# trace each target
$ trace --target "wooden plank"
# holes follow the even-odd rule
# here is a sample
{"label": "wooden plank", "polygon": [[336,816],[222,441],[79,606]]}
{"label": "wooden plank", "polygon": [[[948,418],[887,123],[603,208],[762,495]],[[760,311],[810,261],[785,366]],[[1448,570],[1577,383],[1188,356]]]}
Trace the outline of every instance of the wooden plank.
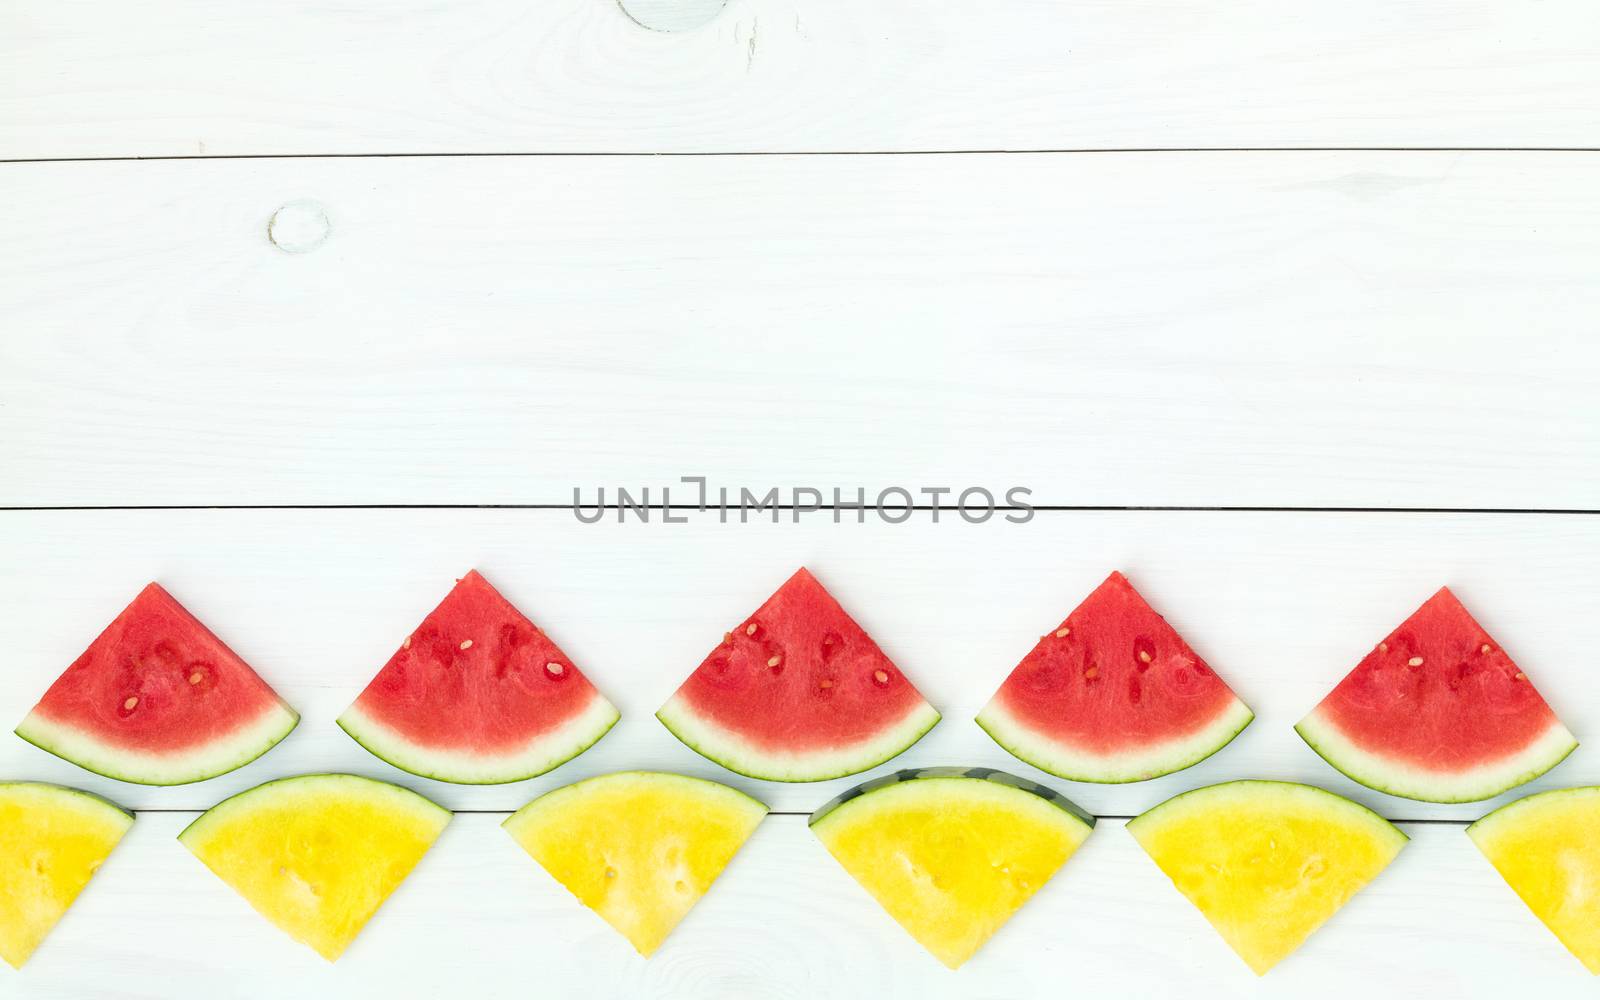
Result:
{"label": "wooden plank", "polygon": [[[156,577],[260,670],[304,716],[300,728],[261,761],[225,777],[190,787],[144,788],[97,778],[11,737],[0,739],[0,776],[55,781],[89,788],[134,807],[199,809],[264,780],[296,773],[346,770],[405,781],[451,808],[511,810],[548,788],[625,767],[680,771],[734,784],[781,810],[808,812],[861,778],[791,786],[740,779],[681,746],[652,715],[713,645],[800,564],[810,565],[944,714],[944,721],[893,766],[992,765],[1048,782],[1100,815],[1133,815],[1179,791],[1241,776],[1314,781],[1398,818],[1475,819],[1495,803],[1434,806],[1385,797],[1345,780],[1306,748],[1291,728],[1354,663],[1441,584],[1450,584],[1527,671],[1580,740],[1600,732],[1600,704],[1588,660],[1571,654],[1598,644],[1593,567],[1600,561],[1600,517],[1565,516],[1234,513],[1042,513],[1029,524],[971,524],[925,512],[904,524],[833,524],[830,519],[719,525],[714,515],[692,515],[686,524],[581,524],[569,512],[504,510],[400,511],[0,512],[4,562],[17,571],[0,576],[7,669],[0,672],[0,722],[10,727],[145,581]],[[474,564],[547,630],[622,710],[623,720],[594,749],[542,779],[505,786],[457,786],[410,778],[368,755],[333,722],[454,579]],[[971,720],[1018,659],[1112,568],[1122,568],[1257,712],[1257,720],[1230,747],[1195,768],[1152,782],[1118,786],[1070,784],[1032,770],[995,745]],[[1526,790],[1600,782],[1600,757],[1583,749]]]}
{"label": "wooden plank", "polygon": [[[9,166],[0,251],[1,504],[572,503],[573,489],[664,487],[696,474],[733,489],[939,487],[1031,488],[1033,504],[1600,507],[1600,374],[1589,317],[1600,312],[1600,202],[1592,157],[1569,154],[1282,153],[1089,156],[433,159],[39,164]],[[264,235],[275,208],[308,197],[326,209],[333,233],[310,254],[280,253]]]}
{"label": "wooden plank", "polygon": [[474,997],[526,997],[531,979],[549,996],[703,998],[883,997],[887,999],[1058,996],[1064,976],[1085,993],[1232,997],[1247,989],[1267,997],[1342,998],[1379,987],[1396,997],[1445,988],[1453,998],[1494,998],[1518,989],[1556,1000],[1593,993],[1587,973],[1523,907],[1455,825],[1407,825],[1412,841],[1393,865],[1295,954],[1259,982],[1153,866],[1118,821],[1103,821],[1078,854],[958,973],[944,969],[905,935],[827,855],[797,816],[770,816],[711,891],[648,963],[529,860],[499,828],[500,815],[459,815],[441,841],[333,967],[275,930],[172,840],[191,814],[146,814],[26,970],[10,977],[31,999],[156,996],[166,999],[335,995],[357,998],[448,994],[459,987],[469,967]]}
{"label": "wooden plank", "polygon": [[1600,146],[1600,108],[1578,96],[1600,91],[1600,17],[1588,0],[1551,0],[1531,5],[1492,0],[1356,0],[1299,7],[1179,0],[1074,4],[1029,0],[926,4],[903,0],[731,0],[721,18],[694,32],[664,33],[641,29],[610,0],[493,0],[364,8],[296,0],[218,5],[176,0],[143,10],[104,0],[21,0],[7,5],[0,50],[7,86],[0,112],[0,155],[6,158],[200,155],[463,152],[679,152],[1314,146]]}

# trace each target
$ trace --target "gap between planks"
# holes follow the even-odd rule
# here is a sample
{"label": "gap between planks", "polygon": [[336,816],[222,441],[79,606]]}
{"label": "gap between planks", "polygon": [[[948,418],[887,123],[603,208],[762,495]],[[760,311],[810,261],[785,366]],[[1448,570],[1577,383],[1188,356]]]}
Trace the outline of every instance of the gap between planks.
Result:
{"label": "gap between planks", "polygon": [[1269,146],[1219,147],[1097,147],[858,150],[685,151],[501,151],[322,153],[169,154],[163,155],[24,157],[0,159],[0,164],[230,160],[330,159],[509,158],[552,157],[564,158],[753,157],[951,156],[984,156],[1014,154],[1043,155],[1119,155],[1225,153],[1328,153],[1332,152],[1415,153],[1597,153],[1600,147],[1588,146]]}
{"label": "gap between planks", "polygon": [[[1591,516],[1600,514],[1600,508],[1547,508],[1511,507],[1494,508],[1399,506],[1186,505],[1110,505],[1031,504],[1028,508],[995,504],[992,511],[1081,512],[1319,513]],[[573,504],[545,503],[344,503],[300,504],[75,505],[0,506],[0,513],[12,512],[89,511],[159,511],[374,510],[529,510],[574,511]],[[581,504],[575,509],[615,511],[635,510],[715,513],[720,508],[693,504]],[[890,511],[958,513],[962,509],[954,505],[887,506]],[[868,510],[851,505],[826,504],[804,508],[807,513]],[[758,519],[766,510],[751,509],[749,520]],[[779,515],[792,508],[780,506]]]}

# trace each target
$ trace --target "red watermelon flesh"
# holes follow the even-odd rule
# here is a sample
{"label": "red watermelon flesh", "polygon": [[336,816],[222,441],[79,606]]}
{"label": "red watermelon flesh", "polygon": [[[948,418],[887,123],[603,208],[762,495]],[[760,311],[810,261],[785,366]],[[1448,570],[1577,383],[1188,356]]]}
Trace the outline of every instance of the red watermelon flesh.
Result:
{"label": "red watermelon flesh", "polygon": [[617,711],[595,688],[568,655],[474,570],[468,573],[406,639],[339,721],[340,726],[372,753],[411,773],[457,783],[485,784],[517,781],[543,774],[592,746],[618,719]]}
{"label": "red watermelon flesh", "polygon": [[1346,775],[1380,791],[1428,801],[1474,801],[1496,795],[1552,768],[1577,745],[1523,671],[1473,617],[1449,589],[1444,587],[1368,654],[1296,728],[1315,750]]}
{"label": "red watermelon flesh", "polygon": [[1003,683],[977,720],[1002,746],[1026,762],[1058,776],[1080,781],[1119,782],[1142,780],[1191,766],[1224,746],[1254,718],[1229,687],[1133,587],[1123,575],[1115,571],[1058,626],[1045,634]]}
{"label": "red watermelon flesh", "polygon": [[857,773],[901,753],[936,723],[940,717],[890,659],[808,570],[801,568],[754,613],[731,630],[657,714],[670,731],[696,751],[740,774],[773,780],[812,781]]}
{"label": "red watermelon flesh", "polygon": [[293,729],[299,718],[247,664],[158,584],[149,583],[53,684],[15,732],[25,740],[89,770],[124,781],[158,785],[180,784],[206,779],[236,769],[265,753]]}

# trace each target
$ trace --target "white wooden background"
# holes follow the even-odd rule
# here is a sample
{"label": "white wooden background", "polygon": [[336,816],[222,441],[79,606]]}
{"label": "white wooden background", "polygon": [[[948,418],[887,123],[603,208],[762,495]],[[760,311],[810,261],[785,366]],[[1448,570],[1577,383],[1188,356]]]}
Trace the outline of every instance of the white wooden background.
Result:
{"label": "white wooden background", "polygon": [[[1354,787],[1304,748],[1290,727],[1381,635],[1446,582],[1514,654],[1580,738],[1600,742],[1595,565],[1600,564],[1600,9],[1583,0],[1352,0],[1344,3],[740,0],[692,32],[648,32],[606,0],[423,2],[0,0],[0,684],[0,721],[9,726],[143,583],[158,578],[252,662],[305,716],[299,731],[257,764],[201,785],[156,790],[97,779],[11,738],[0,740],[0,775],[87,786],[141,811],[133,832],[25,972],[0,974],[2,997],[420,996],[1025,998],[1077,991],[1129,996],[1592,995],[1594,984],[1478,857],[1460,828],[1495,804],[1429,807]],[[836,867],[805,830],[804,814],[851,782],[777,786],[730,776],[678,744],[650,715],[721,634],[800,563],[813,567],[946,716],[898,765],[987,763],[1047,781],[1106,818],[1081,854],[965,969],[952,974],[925,955]],[[517,785],[468,789],[410,778],[367,755],[332,724],[397,641],[473,565],[547,628],[624,712],[597,748],[549,776]],[[1018,657],[1112,567],[1125,570],[1259,714],[1235,745],[1191,771],[1133,786],[1071,786],[1008,758],[970,720]],[[1243,776],[1312,780],[1400,819],[1415,843],[1299,954],[1258,982],[1139,852],[1119,820],[1188,787]],[[440,843],[342,961],[331,967],[260,920],[172,840],[199,809],[267,778],[327,768],[398,780],[462,812]],[[534,867],[496,825],[541,790],[621,767],[665,768],[731,782],[776,809],[706,900],[648,964]],[[905,524],[778,523],[579,524],[571,490],[672,485],[686,474],[731,487],[1027,486],[1042,509],[1030,524],[972,524],[924,509]],[[274,210],[309,198],[332,223],[324,246],[291,256],[266,238]],[[1600,751],[1583,748],[1533,789],[1600,781]]]}

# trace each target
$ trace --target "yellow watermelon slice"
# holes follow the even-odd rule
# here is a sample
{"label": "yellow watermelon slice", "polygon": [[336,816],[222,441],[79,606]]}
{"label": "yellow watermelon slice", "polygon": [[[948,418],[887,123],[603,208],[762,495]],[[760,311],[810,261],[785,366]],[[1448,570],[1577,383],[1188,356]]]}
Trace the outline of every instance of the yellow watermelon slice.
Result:
{"label": "yellow watermelon slice", "polygon": [[1486,815],[1467,829],[1468,835],[1521,899],[1591,973],[1600,975],[1600,786],[1550,791],[1527,796]]}
{"label": "yellow watermelon slice", "polygon": [[919,943],[950,969],[962,965],[1047,882],[1089,836],[1095,819],[1051,789],[992,769],[943,767],[903,770],[853,788],[815,812],[809,822],[813,832],[852,877]]}
{"label": "yellow watermelon slice", "polygon": [[451,812],[400,786],[348,774],[317,774],[272,781],[225,800],[195,820],[177,839],[269,921],[331,961],[339,957],[385,900],[420,861],[451,819]]}
{"label": "yellow watermelon slice", "polygon": [[78,897],[90,879],[134,822],[132,815],[100,797],[73,789],[41,783],[13,782],[0,784],[0,958],[19,970]]}
{"label": "yellow watermelon slice", "polygon": [[1409,839],[1384,818],[1354,802],[1312,786],[1276,781],[1244,780],[1209,786],[1171,798],[1128,822],[1128,830],[1184,896],[1191,901],[1251,969],[1261,976],[1289,955],[1341,907],[1390,863]]}
{"label": "yellow watermelon slice", "polygon": [[503,827],[539,865],[628,940],[639,953],[649,958],[706,892],[768,812],[765,805],[729,787],[705,780],[657,772],[617,772],[568,785],[536,798],[506,820]]}

